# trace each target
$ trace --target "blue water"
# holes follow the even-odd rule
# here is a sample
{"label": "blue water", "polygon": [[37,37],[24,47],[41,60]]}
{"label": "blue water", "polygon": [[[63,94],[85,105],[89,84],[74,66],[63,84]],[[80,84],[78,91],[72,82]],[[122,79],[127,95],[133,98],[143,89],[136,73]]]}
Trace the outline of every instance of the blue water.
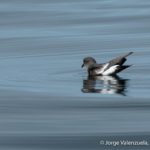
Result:
{"label": "blue water", "polygon": [[[8,0],[1,0],[0,3],[0,66],[1,70],[0,75],[0,149],[4,150],[55,149],[99,149],[149,149],[149,145],[135,146],[125,146],[119,145],[118,147],[101,145],[100,140],[132,140],[137,141],[144,140],[150,143],[150,75],[150,58],[150,2],[147,0],[142,1],[138,0],[127,1],[111,0],[106,1],[100,0],[95,0],[91,1],[87,0],[49,0],[38,1],[32,0],[28,1]],[[104,62],[130,51],[135,53],[128,58],[127,64],[132,64],[133,66],[119,74],[119,78],[108,78],[88,79],[86,70],[81,68],[83,58],[87,56],[93,56],[99,63]]]}

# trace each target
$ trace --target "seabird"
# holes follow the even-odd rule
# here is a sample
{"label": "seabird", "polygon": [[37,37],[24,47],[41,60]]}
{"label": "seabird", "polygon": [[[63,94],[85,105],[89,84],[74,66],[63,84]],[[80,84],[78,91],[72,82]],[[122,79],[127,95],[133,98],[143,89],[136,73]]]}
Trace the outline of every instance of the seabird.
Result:
{"label": "seabird", "polygon": [[108,62],[101,64],[97,64],[96,60],[92,57],[87,57],[83,59],[82,69],[85,66],[88,72],[89,77],[90,76],[103,75],[107,76],[110,75],[115,75],[125,69],[131,66],[132,65],[124,65],[124,63],[125,63],[127,59],[126,57],[132,54],[134,52],[130,52],[128,53],[123,55],[111,60]]}

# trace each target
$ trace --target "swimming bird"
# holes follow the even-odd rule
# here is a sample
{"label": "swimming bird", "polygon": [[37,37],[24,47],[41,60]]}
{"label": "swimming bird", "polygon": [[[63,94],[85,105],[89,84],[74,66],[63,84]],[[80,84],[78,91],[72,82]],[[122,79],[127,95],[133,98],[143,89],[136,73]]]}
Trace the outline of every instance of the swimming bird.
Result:
{"label": "swimming bird", "polygon": [[118,73],[131,66],[132,65],[124,65],[125,61],[126,63],[127,57],[128,56],[130,55],[134,52],[130,52],[128,53],[113,59],[105,63],[101,64],[97,64],[96,60],[92,57],[87,57],[83,59],[82,69],[85,66],[88,72],[89,77],[90,76],[103,75],[107,76],[110,75],[116,75]]}

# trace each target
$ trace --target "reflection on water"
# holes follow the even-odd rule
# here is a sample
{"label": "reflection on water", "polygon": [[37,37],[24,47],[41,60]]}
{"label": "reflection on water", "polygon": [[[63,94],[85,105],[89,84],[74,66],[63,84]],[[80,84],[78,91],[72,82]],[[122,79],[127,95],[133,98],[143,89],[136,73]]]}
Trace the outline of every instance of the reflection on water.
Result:
{"label": "reflection on water", "polygon": [[83,81],[83,85],[82,92],[87,93],[93,93],[110,94],[120,94],[125,96],[126,94],[127,83],[128,79],[123,79],[118,76],[93,76],[95,77],[88,76],[86,80],[85,78]]}

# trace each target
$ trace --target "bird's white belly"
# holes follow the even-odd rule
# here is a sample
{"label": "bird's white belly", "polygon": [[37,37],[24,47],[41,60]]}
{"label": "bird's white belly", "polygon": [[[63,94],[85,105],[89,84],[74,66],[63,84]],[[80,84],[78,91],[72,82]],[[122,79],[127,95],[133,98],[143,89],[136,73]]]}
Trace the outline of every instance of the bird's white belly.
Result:
{"label": "bird's white belly", "polygon": [[102,75],[110,75],[116,72],[117,69],[119,65],[115,65],[102,72]]}
{"label": "bird's white belly", "polygon": [[104,70],[108,67],[109,63],[105,64],[101,69],[96,70],[96,74],[103,74]]}

